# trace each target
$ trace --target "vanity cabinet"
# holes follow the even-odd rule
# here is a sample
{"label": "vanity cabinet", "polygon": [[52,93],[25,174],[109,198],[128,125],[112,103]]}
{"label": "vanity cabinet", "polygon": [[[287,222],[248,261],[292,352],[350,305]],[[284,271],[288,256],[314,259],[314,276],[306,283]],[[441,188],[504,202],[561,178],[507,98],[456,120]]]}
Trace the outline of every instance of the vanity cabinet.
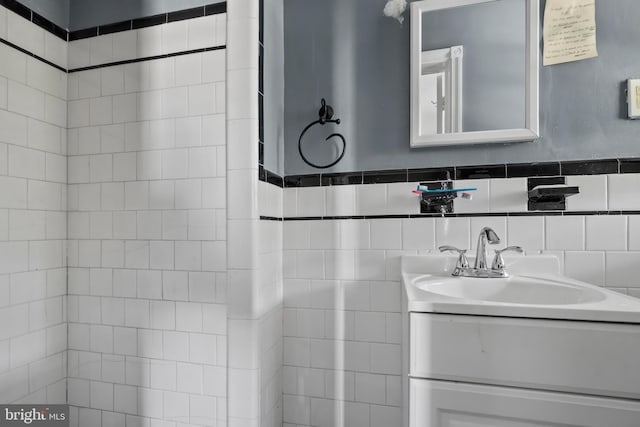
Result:
{"label": "vanity cabinet", "polygon": [[479,316],[408,312],[408,355],[409,427],[539,427],[543,426],[626,427],[640,427],[640,326],[632,324]]}

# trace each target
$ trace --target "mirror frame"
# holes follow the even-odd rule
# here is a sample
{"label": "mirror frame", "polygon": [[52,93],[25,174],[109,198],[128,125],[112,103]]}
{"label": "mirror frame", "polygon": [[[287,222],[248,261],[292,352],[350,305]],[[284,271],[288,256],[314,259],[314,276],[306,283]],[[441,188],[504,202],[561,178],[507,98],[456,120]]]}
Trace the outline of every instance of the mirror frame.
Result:
{"label": "mirror frame", "polygon": [[410,77],[410,148],[475,144],[534,141],[539,136],[539,0],[526,0],[526,60],[525,69],[526,73],[525,86],[525,128],[463,132],[443,134],[420,135],[420,129],[419,78],[421,74],[422,40],[422,14],[431,11],[502,0],[423,0],[410,3],[411,9]]}

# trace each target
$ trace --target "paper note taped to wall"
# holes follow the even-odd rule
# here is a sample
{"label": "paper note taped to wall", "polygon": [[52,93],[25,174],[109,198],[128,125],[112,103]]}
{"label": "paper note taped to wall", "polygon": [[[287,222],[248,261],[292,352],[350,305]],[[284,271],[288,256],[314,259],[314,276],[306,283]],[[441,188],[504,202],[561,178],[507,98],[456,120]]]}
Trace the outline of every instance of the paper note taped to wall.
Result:
{"label": "paper note taped to wall", "polygon": [[595,0],[547,0],[544,15],[543,37],[544,41],[543,65],[550,65],[581,60],[598,56],[596,44]]}

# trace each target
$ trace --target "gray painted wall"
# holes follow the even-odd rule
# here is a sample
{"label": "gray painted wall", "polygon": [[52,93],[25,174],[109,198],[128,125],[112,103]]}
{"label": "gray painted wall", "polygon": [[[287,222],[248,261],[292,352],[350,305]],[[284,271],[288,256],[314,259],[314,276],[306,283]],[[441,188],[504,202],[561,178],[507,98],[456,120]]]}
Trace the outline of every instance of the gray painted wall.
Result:
{"label": "gray painted wall", "polygon": [[[599,58],[540,68],[540,103],[541,137],[537,142],[464,147],[409,149],[409,24],[407,11],[404,25],[382,15],[385,0],[284,0],[285,32],[285,173],[292,174],[319,172],[302,162],[297,151],[298,134],[307,123],[316,119],[320,98],[325,96],[343,122],[336,128],[344,134],[349,144],[345,158],[330,171],[343,171],[542,161],[640,156],[640,121],[626,120],[623,83],[627,78],[640,76],[640,51],[632,41],[640,39],[640,28],[636,21],[640,13],[640,3],[636,0],[612,0],[596,4]],[[308,156],[319,162],[332,159],[332,144],[320,142],[331,132],[323,128],[314,141],[311,136],[304,149]]]}
{"label": "gray painted wall", "polygon": [[69,20],[70,0],[19,0],[19,2],[61,27],[67,29],[69,28]]}
{"label": "gray painted wall", "polygon": [[265,168],[280,175],[284,173],[284,52],[283,4],[281,0],[264,0],[264,73],[264,141],[265,145],[264,162]]}

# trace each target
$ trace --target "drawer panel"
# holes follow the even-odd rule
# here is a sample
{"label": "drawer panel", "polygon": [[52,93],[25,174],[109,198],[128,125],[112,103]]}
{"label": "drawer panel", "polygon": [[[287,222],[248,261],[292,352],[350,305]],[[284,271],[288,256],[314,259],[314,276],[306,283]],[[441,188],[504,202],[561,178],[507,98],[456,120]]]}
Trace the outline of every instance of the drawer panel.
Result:
{"label": "drawer panel", "polygon": [[570,321],[506,318],[420,313],[410,313],[410,350],[409,373],[411,377],[439,379],[572,392],[640,399],[640,325]]}
{"label": "drawer panel", "polygon": [[436,426],[441,427],[607,427],[637,427],[640,423],[640,402],[557,393],[468,384],[455,383],[418,379],[410,379],[410,427]]}

